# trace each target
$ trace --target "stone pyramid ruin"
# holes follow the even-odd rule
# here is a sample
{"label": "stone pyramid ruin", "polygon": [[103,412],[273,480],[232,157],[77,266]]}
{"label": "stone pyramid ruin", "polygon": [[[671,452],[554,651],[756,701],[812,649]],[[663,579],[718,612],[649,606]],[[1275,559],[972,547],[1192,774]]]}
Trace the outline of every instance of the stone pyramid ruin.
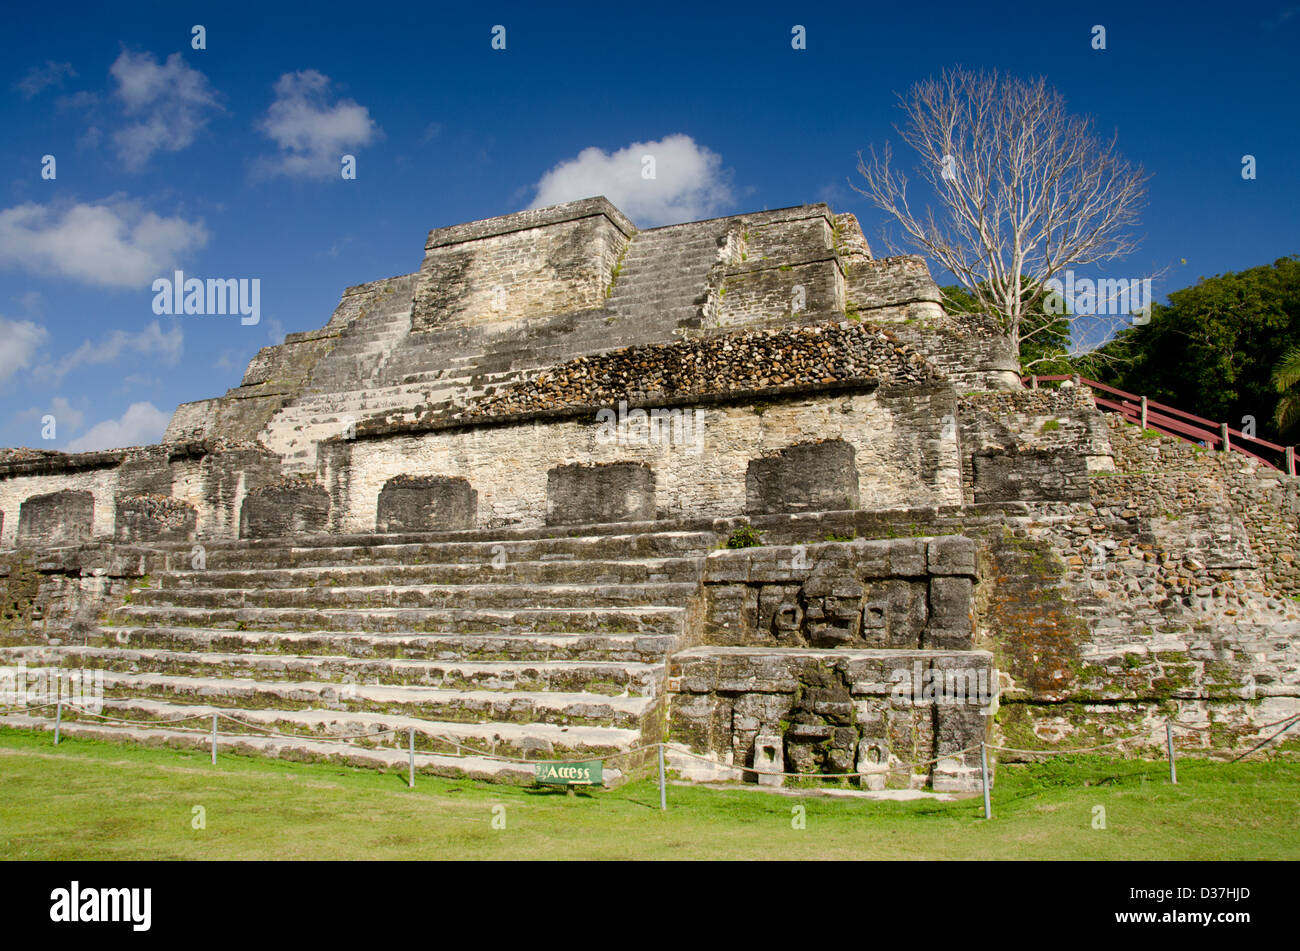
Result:
{"label": "stone pyramid ruin", "polygon": [[865,788],[978,789],[979,742],[994,734],[1021,748],[1131,735],[1130,751],[1158,748],[1168,715],[1211,726],[1188,742],[1228,750],[1300,706],[1296,480],[1140,430],[1099,412],[1085,386],[1025,388],[1007,341],[980,317],[948,315],[922,259],[874,257],[855,218],[816,204],[642,230],[600,197],[430,231],[419,272],[348,288],[326,326],[261,350],[226,395],[179,406],[160,445],[91,453],[0,452],[0,641],[11,686],[0,725],[51,727],[55,711],[30,699],[74,670],[102,685],[103,708],[59,710],[65,732],[185,746],[209,743],[203,724],[218,716],[221,749],[401,767],[413,734],[419,770],[527,782],[537,759],[605,759],[607,780],[636,775],[661,741],[678,776],[773,783],[848,772]]}

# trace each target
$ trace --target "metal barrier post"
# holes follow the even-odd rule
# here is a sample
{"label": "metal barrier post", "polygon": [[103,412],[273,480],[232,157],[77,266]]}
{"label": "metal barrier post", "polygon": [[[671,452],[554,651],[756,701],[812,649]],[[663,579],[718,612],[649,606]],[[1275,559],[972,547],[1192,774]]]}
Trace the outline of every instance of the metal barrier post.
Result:
{"label": "metal barrier post", "polygon": [[217,726],[218,716],[215,712],[212,716],[211,760],[212,765],[216,765],[217,755]]}
{"label": "metal barrier post", "polygon": [[980,746],[981,756],[982,782],[984,803],[985,819],[992,819],[987,756],[986,744],[982,741]]}
{"label": "metal barrier post", "polygon": [[1177,784],[1176,768],[1172,732],[1172,725],[1168,720],[1166,724],[1167,736],[1167,751],[1169,763],[1170,775],[1171,784]]}
{"label": "metal barrier post", "polygon": [[414,754],[414,729],[409,727],[409,767],[408,788],[414,788],[414,773],[415,769]]}
{"label": "metal barrier post", "polygon": [[56,721],[54,735],[54,745],[58,745],[60,740],[61,714],[62,706],[61,695],[56,705]]}
{"label": "metal barrier post", "polygon": [[661,806],[661,810],[666,811],[666,796],[665,773],[663,747],[663,743],[657,744],[658,760],[658,778]]}

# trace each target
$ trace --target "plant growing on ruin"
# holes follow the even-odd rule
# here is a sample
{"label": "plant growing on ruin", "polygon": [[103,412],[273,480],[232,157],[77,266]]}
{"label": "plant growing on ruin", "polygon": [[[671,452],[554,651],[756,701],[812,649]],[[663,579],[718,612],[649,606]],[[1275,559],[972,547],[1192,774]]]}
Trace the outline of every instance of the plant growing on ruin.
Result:
{"label": "plant growing on ruin", "polygon": [[751,525],[743,525],[732,532],[727,542],[727,549],[737,549],[762,546],[761,535]]}
{"label": "plant growing on ruin", "polygon": [[958,68],[916,84],[899,100],[907,119],[896,131],[921,157],[917,173],[929,185],[939,208],[912,209],[907,177],[892,163],[891,147],[859,157],[858,170],[865,180],[865,188],[854,187],[902,227],[907,244],[933,258],[956,277],[975,300],[979,311],[995,318],[1018,354],[1022,340],[1043,330],[1027,326],[1026,315],[1040,309],[1049,292],[1047,282],[1068,268],[1100,265],[1126,257],[1137,245],[1129,230],[1137,224],[1149,176],[1118,154],[1116,136],[1105,140],[1094,133],[1092,119],[1068,114],[1064,98],[1041,78],[1027,80]]}

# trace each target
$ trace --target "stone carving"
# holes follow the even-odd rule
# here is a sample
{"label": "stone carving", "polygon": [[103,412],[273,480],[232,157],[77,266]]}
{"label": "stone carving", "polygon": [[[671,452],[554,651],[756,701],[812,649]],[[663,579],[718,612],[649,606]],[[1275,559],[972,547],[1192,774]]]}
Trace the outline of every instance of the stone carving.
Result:
{"label": "stone carving", "polygon": [[845,773],[854,772],[859,733],[854,723],[854,705],[847,684],[826,667],[818,667],[804,672],[784,736],[785,761],[791,771],[802,773]]}

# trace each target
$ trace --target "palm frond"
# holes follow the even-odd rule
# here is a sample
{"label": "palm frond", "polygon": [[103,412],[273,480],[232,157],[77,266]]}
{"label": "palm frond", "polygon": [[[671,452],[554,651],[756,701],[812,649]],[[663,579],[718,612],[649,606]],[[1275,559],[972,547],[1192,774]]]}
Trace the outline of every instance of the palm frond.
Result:
{"label": "palm frond", "polygon": [[1285,351],[1273,368],[1272,375],[1272,381],[1279,392],[1283,392],[1300,382],[1300,346],[1295,346]]}

